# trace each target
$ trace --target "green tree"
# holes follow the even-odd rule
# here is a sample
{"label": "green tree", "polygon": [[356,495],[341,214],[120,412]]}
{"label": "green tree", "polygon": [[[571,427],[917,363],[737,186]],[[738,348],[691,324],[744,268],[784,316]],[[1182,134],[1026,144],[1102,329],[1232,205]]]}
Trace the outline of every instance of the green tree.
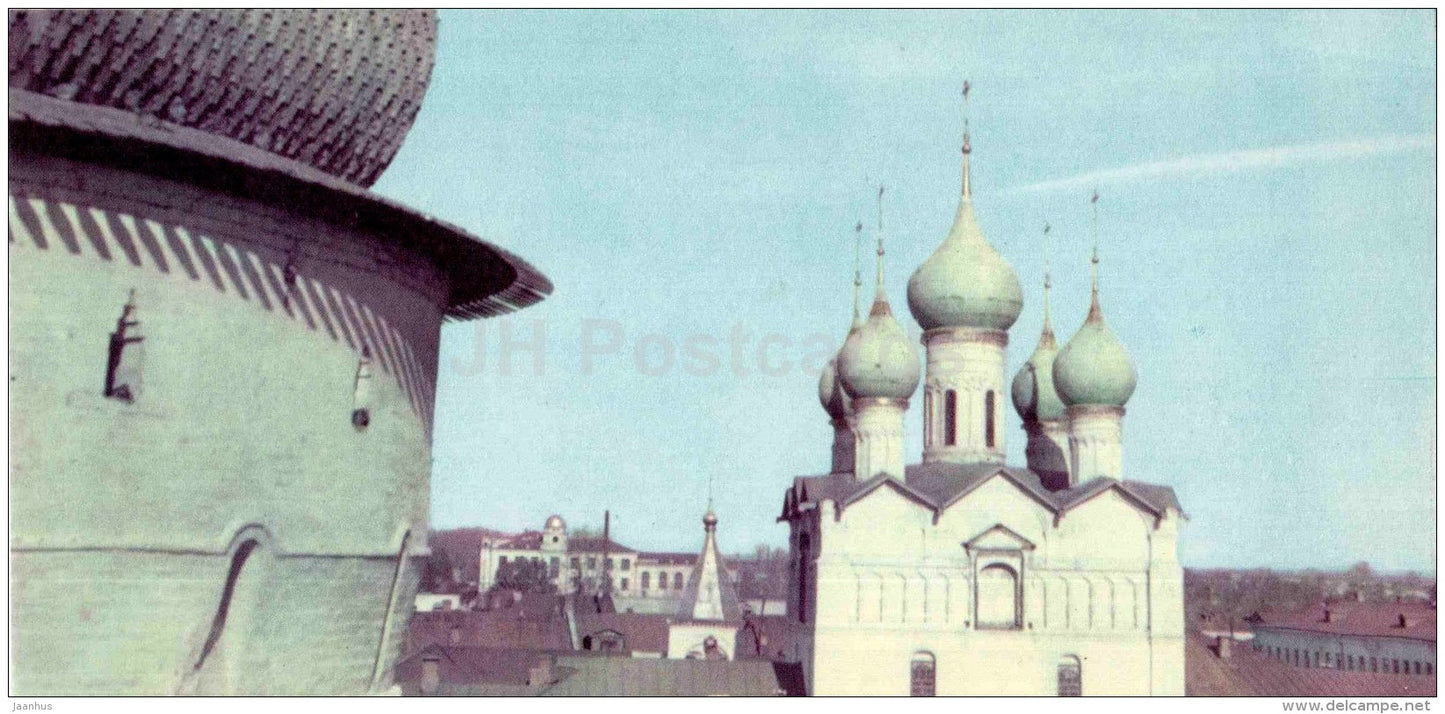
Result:
{"label": "green tree", "polygon": [[498,566],[494,589],[513,589],[525,592],[534,592],[556,594],[557,588],[549,574],[545,563],[528,559],[515,559]]}

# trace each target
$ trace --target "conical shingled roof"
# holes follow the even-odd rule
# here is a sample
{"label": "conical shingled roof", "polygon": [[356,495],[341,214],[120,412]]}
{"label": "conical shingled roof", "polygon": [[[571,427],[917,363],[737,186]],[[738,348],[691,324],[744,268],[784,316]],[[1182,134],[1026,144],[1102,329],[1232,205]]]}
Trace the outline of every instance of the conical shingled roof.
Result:
{"label": "conical shingled roof", "polygon": [[716,542],[715,532],[718,519],[710,506],[703,520],[705,528],[705,540],[701,554],[688,580],[679,604],[678,617],[686,621],[731,621],[740,618],[740,601],[734,586],[723,568],[723,561]]}

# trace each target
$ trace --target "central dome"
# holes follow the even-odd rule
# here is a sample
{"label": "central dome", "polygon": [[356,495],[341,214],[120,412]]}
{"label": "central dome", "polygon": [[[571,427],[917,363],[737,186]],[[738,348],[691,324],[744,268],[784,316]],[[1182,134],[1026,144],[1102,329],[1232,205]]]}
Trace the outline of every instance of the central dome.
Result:
{"label": "central dome", "polygon": [[1021,286],[1013,269],[985,239],[974,216],[973,206],[965,186],[952,228],[943,242],[909,279],[907,294],[910,311],[923,329],[966,327],[1008,330],[1019,317],[1023,302]]}
{"label": "central dome", "polygon": [[369,188],[395,156],[420,107],[433,66],[437,24],[435,12],[421,10],[11,10],[9,14],[9,86],[71,102],[120,109],[156,120],[223,136],[302,163],[355,184]]}

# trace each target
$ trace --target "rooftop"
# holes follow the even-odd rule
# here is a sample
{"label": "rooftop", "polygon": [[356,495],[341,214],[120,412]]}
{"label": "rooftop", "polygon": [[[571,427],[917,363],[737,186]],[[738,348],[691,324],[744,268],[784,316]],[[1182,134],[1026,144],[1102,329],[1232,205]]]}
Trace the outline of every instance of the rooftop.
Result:
{"label": "rooftop", "polygon": [[1432,675],[1383,674],[1323,668],[1296,667],[1253,651],[1248,644],[1234,643],[1228,658],[1219,658],[1216,644],[1197,633],[1190,633],[1186,639],[1185,665],[1186,675],[1186,695],[1191,696],[1435,696],[1437,679]]}
{"label": "rooftop", "polygon": [[907,466],[904,481],[882,474],[862,482],[857,482],[851,472],[797,477],[785,496],[785,505],[780,520],[786,520],[803,506],[829,500],[845,508],[878,488],[891,485],[913,500],[939,513],[997,475],[1009,480],[1046,508],[1060,514],[1074,508],[1111,489],[1116,489],[1126,498],[1159,516],[1169,509],[1183,513],[1172,487],[1135,481],[1122,481],[1101,477],[1058,491],[1050,491],[1044,487],[1038,475],[1024,467],[989,464],[960,464],[941,461]]}
{"label": "rooftop", "polygon": [[1339,635],[1406,638],[1436,643],[1437,633],[1436,607],[1427,603],[1376,603],[1347,601],[1319,604],[1293,613],[1264,613],[1252,627],[1257,631],[1274,628],[1298,630]]}

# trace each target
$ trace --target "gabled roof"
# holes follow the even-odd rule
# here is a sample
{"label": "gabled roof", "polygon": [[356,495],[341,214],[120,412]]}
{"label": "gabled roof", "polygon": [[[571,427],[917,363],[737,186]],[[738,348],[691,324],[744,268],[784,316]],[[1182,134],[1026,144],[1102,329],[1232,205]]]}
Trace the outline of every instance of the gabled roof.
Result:
{"label": "gabled roof", "polygon": [[580,607],[577,611],[577,626],[579,637],[584,637],[608,630],[616,632],[625,638],[626,650],[634,652],[647,652],[666,653],[668,648],[669,618],[664,615],[654,615],[627,613],[596,613]]}
{"label": "gabled roof", "polygon": [[826,500],[834,501],[842,510],[886,484],[907,497],[933,510],[937,516],[996,476],[1005,479],[1030,498],[1059,517],[1105,491],[1116,490],[1129,501],[1150,514],[1159,517],[1168,509],[1184,514],[1172,487],[1135,481],[1118,481],[1104,476],[1064,490],[1050,491],[1044,487],[1038,475],[1026,468],[995,464],[960,464],[941,461],[907,466],[904,481],[881,474],[860,483],[849,472],[795,477],[792,488],[786,492],[780,521],[788,520]]}

